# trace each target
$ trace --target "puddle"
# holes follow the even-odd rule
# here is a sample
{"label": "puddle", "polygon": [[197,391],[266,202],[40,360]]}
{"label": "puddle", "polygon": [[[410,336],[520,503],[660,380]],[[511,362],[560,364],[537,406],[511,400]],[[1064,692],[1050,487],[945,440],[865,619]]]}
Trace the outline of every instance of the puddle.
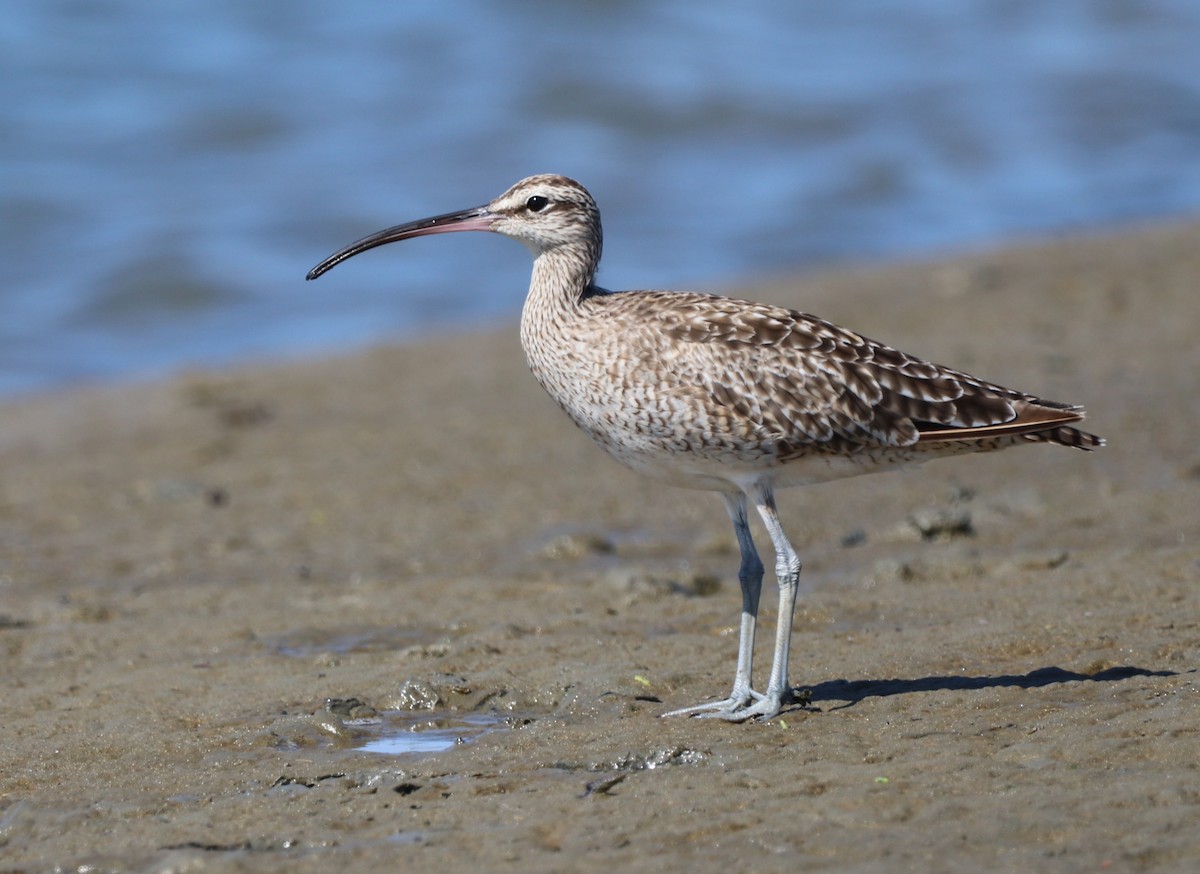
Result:
{"label": "puddle", "polygon": [[469,743],[487,732],[504,728],[503,719],[495,714],[478,714],[442,717],[416,716],[409,712],[394,711],[380,714],[380,719],[368,728],[372,731],[355,747],[358,751],[387,755],[429,754],[446,750],[460,744]]}

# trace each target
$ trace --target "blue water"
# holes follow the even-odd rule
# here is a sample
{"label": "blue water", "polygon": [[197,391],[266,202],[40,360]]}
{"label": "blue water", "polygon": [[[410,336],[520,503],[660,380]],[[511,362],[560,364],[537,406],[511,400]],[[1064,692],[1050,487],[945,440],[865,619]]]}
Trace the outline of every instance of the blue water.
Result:
{"label": "blue water", "polygon": [[467,325],[513,324],[527,283],[528,255],[510,241],[479,234],[425,239],[360,256],[314,284],[302,281],[308,268],[341,245],[386,225],[484,202],[526,174],[550,171],[576,176],[596,194],[606,218],[605,285],[713,288],[836,262],[939,253],[1041,234],[1200,213],[1200,4],[1192,0],[907,0],[903,3],[665,0],[658,2],[404,2],[284,0],[8,0],[0,25],[0,393],[28,392],[80,381],[147,376],[191,366],[324,352]]}
{"label": "blue water", "polygon": [[459,744],[474,740],[486,732],[496,730],[500,725],[500,720],[493,714],[469,714],[459,717],[453,715],[432,717],[428,714],[417,715],[410,712],[394,713],[385,714],[376,731],[366,737],[359,747],[362,751],[394,756],[408,754],[441,752],[450,749]]}

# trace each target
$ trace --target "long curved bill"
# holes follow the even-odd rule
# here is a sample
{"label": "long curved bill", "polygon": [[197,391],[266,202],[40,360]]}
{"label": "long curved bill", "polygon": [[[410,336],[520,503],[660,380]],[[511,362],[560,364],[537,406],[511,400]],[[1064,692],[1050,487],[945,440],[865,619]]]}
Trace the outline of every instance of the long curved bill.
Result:
{"label": "long curved bill", "polygon": [[489,231],[496,217],[485,206],[436,216],[396,226],[383,230],[352,243],[327,258],[314,267],[306,276],[307,281],[315,279],[346,259],[365,251],[385,244],[423,235],[464,231]]}

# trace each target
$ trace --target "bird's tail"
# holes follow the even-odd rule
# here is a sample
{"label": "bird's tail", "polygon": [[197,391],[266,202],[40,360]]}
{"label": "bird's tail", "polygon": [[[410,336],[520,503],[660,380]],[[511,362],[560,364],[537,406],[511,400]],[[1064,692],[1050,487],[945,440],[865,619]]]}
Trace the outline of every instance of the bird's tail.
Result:
{"label": "bird's tail", "polygon": [[1042,442],[1066,446],[1086,451],[1091,451],[1106,445],[1105,438],[1068,426],[1059,426],[1021,435],[1023,439],[1032,442]]}

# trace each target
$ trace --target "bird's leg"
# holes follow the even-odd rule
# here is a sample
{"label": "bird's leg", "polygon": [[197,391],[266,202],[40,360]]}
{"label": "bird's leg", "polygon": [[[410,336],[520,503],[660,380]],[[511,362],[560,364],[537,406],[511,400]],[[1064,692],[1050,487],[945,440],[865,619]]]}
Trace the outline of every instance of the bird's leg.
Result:
{"label": "bird's leg", "polygon": [[750,705],[720,716],[737,721],[755,717],[761,720],[767,720],[777,715],[785,704],[793,700],[788,678],[788,662],[795,601],[801,564],[800,560],[784,533],[778,517],[772,489],[769,483],[760,482],[753,488],[753,500],[773,543],[776,554],[776,573],[779,590],[779,603],[773,662],[766,691]]}
{"label": "bird's leg", "polygon": [[745,495],[740,493],[724,493],[727,510],[733,523],[740,553],[740,563],[738,577],[742,595],[742,607],[739,638],[738,658],[733,688],[728,700],[738,707],[745,706],[755,694],[752,689],[752,669],[756,624],[764,572],[764,568],[753,541],[747,517],[747,501]]}
{"label": "bird's leg", "polygon": [[732,690],[728,698],[666,713],[664,716],[685,715],[717,716],[726,718],[746,708],[752,700],[763,697],[751,689],[754,639],[764,568],[753,541],[748,522],[746,496],[740,492],[723,493],[727,511],[733,524],[739,547],[741,559],[738,576],[742,594],[742,605],[737,666]]}

